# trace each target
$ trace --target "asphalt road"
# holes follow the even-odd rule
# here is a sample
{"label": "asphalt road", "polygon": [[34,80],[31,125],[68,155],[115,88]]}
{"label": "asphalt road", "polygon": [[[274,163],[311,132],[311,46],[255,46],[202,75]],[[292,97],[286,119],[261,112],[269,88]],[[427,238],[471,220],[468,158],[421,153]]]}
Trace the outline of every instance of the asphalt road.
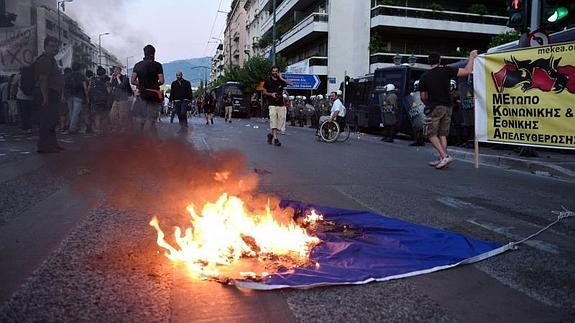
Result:
{"label": "asphalt road", "polygon": [[[63,143],[67,151],[55,157],[21,153],[26,146],[8,135],[6,143],[21,151],[2,159],[0,242],[0,321],[230,321],[293,321],[486,322],[540,322],[573,321],[575,317],[575,247],[575,220],[568,219],[515,251],[469,266],[401,280],[350,287],[317,288],[312,290],[259,293],[240,291],[208,282],[192,282],[158,253],[153,233],[147,225],[152,210],[122,209],[104,193],[87,198],[72,185],[87,172],[99,172],[90,157],[99,138],[75,137]],[[205,126],[201,119],[193,119],[193,131],[184,136],[175,134],[178,126],[162,123],[161,131],[163,138],[172,137],[211,155],[224,150],[235,150],[245,157],[246,171],[259,175],[258,190],[281,197],[344,208],[368,210],[416,223],[458,232],[477,238],[506,242],[520,240],[556,218],[551,212],[565,206],[575,210],[575,183],[490,167],[473,168],[473,164],[457,161],[446,170],[437,171],[426,165],[434,157],[430,150],[408,147],[406,142],[384,143],[369,135],[355,135],[346,143],[328,144],[316,141],[312,129],[288,127],[280,148],[266,144],[267,123],[259,120],[235,120],[230,125],[217,118],[215,126]]]}

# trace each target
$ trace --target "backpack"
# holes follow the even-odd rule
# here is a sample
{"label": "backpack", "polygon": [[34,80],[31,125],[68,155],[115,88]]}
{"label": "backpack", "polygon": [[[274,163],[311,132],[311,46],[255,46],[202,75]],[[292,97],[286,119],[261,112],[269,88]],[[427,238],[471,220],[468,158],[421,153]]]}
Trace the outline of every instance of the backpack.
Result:
{"label": "backpack", "polygon": [[107,104],[109,100],[109,94],[107,90],[107,78],[95,77],[90,81],[90,99],[93,104]]}

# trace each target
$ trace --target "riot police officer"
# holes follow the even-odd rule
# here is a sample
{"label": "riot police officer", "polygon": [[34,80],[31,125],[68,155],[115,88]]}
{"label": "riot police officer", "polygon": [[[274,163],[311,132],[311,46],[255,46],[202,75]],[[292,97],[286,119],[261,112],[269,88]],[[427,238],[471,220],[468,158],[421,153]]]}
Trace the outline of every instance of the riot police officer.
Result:
{"label": "riot police officer", "polygon": [[384,135],[382,141],[391,143],[394,142],[394,136],[397,131],[398,126],[399,122],[399,104],[398,97],[396,93],[396,87],[392,84],[386,84],[385,87],[385,98],[382,106],[381,107],[381,115],[382,121],[384,128]]}

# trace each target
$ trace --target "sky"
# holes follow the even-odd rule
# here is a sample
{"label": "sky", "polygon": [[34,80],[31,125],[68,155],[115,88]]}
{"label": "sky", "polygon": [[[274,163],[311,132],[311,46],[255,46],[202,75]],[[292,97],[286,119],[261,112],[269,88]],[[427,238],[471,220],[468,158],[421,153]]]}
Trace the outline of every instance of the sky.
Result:
{"label": "sky", "polygon": [[207,44],[211,37],[221,38],[225,27],[226,13],[217,13],[218,9],[222,11],[230,11],[231,0],[74,0],[70,3],[66,3],[66,13],[77,21],[91,38],[94,44],[98,44],[98,35],[109,31],[110,35],[102,36],[102,47],[108,49],[123,62],[130,56],[130,65],[139,60],[143,57],[143,47],[148,44],[152,44],[156,49],[156,60],[163,63],[181,59],[195,58],[214,55],[217,45],[217,41]]}

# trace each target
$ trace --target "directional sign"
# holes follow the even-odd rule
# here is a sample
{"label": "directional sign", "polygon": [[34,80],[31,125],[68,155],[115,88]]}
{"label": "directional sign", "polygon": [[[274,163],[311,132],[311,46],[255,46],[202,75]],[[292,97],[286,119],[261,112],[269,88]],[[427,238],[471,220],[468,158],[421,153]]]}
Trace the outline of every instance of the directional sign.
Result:
{"label": "directional sign", "polygon": [[313,74],[303,74],[283,73],[282,75],[285,79],[290,81],[294,83],[293,85],[287,87],[287,89],[300,90],[316,90],[319,86],[321,82],[320,81],[318,76]]}

